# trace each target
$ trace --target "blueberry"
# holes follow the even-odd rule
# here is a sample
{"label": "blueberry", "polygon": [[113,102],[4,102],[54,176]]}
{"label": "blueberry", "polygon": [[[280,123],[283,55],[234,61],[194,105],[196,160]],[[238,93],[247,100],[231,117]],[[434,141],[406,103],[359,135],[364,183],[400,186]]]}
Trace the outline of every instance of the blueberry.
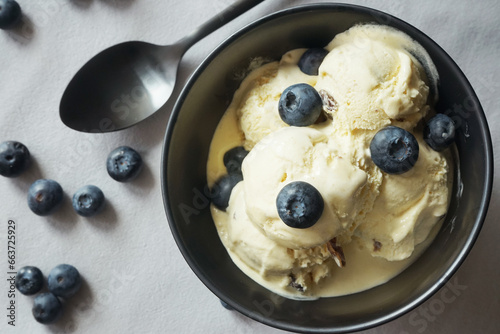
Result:
{"label": "blueberry", "polygon": [[455,126],[451,118],[444,114],[438,114],[429,120],[424,129],[424,139],[431,148],[436,151],[441,151],[443,150],[452,144],[455,138]]}
{"label": "blueberry", "polygon": [[133,179],[138,175],[142,168],[142,159],[139,153],[133,149],[127,146],[122,146],[115,149],[108,155],[107,162],[107,169],[108,173],[111,177],[117,181],[122,182],[129,181]]}
{"label": "blueberry", "polygon": [[243,146],[239,146],[231,149],[226,152],[223,158],[224,165],[225,165],[228,172],[230,174],[234,173],[241,174],[241,166],[244,159],[249,152],[242,147]]}
{"label": "blueberry", "polygon": [[12,0],[0,0],[0,29],[8,29],[13,28],[16,23],[21,19],[22,15],[21,7],[16,1]]}
{"label": "blueberry", "polygon": [[322,214],[324,207],[324,201],[319,191],[309,183],[301,181],[295,181],[284,186],[279,193],[276,199],[276,204],[279,216],[285,224],[293,228],[308,228],[312,226],[318,221]]}
{"label": "blueberry", "polygon": [[306,51],[301,57],[298,63],[298,66],[303,73],[310,75],[318,75],[318,70],[323,60],[328,53],[328,51],[322,48],[311,48]]}
{"label": "blueberry", "polygon": [[311,86],[304,83],[299,83],[286,88],[281,95],[278,108],[281,119],[286,123],[292,126],[306,126],[314,124],[322,112],[323,103],[320,94]]}
{"label": "blueberry", "polygon": [[41,216],[45,216],[50,214],[57,209],[61,203],[63,198],[63,191],[60,185],[56,181],[49,179],[39,179],[34,182],[30,187],[28,193],[28,205],[31,210],[36,214]]}
{"label": "blueberry", "polygon": [[103,209],[105,201],[105,197],[101,189],[96,186],[92,185],[86,185],[77,190],[73,196],[72,200],[72,204],[74,209],[78,214],[82,216],[87,217],[94,215],[98,213]]}
{"label": "blueberry", "polygon": [[374,163],[383,171],[389,174],[400,174],[406,172],[412,168],[417,161],[419,154],[419,147],[416,138],[409,132],[401,128],[394,126],[387,126],[376,133],[370,144],[371,157]]}
{"label": "blueberry", "polygon": [[213,193],[212,200],[213,204],[218,208],[225,211],[228,205],[228,204],[232,190],[237,183],[243,180],[242,174],[226,174],[218,180],[216,182],[212,188],[212,195]]}
{"label": "blueberry", "polygon": [[228,310],[234,310],[232,307],[221,299],[220,302],[222,306]]}
{"label": "blueberry", "polygon": [[48,276],[48,288],[50,292],[59,297],[68,298],[72,296],[77,293],[81,286],[82,282],[81,277],[78,271],[74,266],[66,264],[60,264],[51,270]]}
{"label": "blueberry", "polygon": [[27,169],[31,160],[30,157],[30,153],[26,146],[19,142],[15,141],[8,141],[0,143],[0,175],[7,177],[14,177],[18,176]]}
{"label": "blueberry", "polygon": [[32,295],[38,292],[42,289],[44,281],[43,275],[41,271],[37,267],[31,266],[25,266],[20,269],[17,273],[15,283],[16,287],[21,294],[28,295]]}
{"label": "blueberry", "polygon": [[52,293],[46,292],[47,293],[42,293],[36,296],[34,300],[34,304],[32,309],[32,313],[35,319],[39,322],[43,324],[47,324],[52,323],[59,319],[62,314],[62,305],[59,299]]}

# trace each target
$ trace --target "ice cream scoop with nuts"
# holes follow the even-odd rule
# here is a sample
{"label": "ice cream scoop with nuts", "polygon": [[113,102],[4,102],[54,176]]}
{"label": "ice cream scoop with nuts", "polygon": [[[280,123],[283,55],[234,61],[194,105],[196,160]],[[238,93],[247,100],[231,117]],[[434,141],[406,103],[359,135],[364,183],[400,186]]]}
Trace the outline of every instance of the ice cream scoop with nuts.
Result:
{"label": "ice cream scoop with nuts", "polygon": [[454,141],[454,123],[444,114],[435,115],[433,104],[437,98],[436,83],[438,79],[436,70],[425,50],[403,33],[388,27],[376,25],[359,25],[337,35],[325,48],[297,49],[286,53],[279,62],[268,63],[254,70],[245,78],[220,122],[212,140],[207,168],[207,180],[215,195],[211,209],[213,218],[222,242],[236,265],[256,282],[281,295],[292,298],[317,298],[358,292],[386,282],[412,263],[431,241],[447,211],[453,167],[448,148]]}

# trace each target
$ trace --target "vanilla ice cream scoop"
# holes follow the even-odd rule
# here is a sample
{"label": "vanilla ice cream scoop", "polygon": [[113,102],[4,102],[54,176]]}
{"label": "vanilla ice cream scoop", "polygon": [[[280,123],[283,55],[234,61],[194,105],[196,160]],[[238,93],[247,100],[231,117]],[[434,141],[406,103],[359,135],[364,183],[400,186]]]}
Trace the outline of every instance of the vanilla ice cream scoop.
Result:
{"label": "vanilla ice cream scoop", "polygon": [[335,120],[348,130],[361,129],[375,130],[390,124],[391,120],[408,121],[413,126],[426,114],[429,108],[426,104],[429,92],[426,75],[422,66],[404,47],[411,48],[407,36],[391,28],[381,26],[362,25],[354,27],[343,33],[336,36],[326,48],[330,51],[321,64],[316,89],[327,91],[337,100],[339,107]]}
{"label": "vanilla ice cream scoop", "polygon": [[[242,166],[245,198],[247,205],[247,213],[253,223],[257,225],[271,239],[283,246],[295,249],[308,248],[323,244],[335,237],[341,237],[345,233],[350,233],[348,228],[365,202],[361,198],[361,189],[366,185],[367,177],[366,173],[354,166],[346,159],[336,153],[335,142],[329,142],[327,137],[321,132],[312,128],[292,127],[285,127],[274,132],[264,138],[253,148],[245,159]],[[304,181],[314,186],[321,194],[325,204],[322,216],[313,226],[305,229],[300,229],[289,227],[279,217],[276,205],[276,199],[280,191],[284,186],[293,181]]]}
{"label": "vanilla ice cream scoop", "polygon": [[275,282],[278,286],[287,287],[292,285],[304,292],[329,274],[330,268],[324,264],[331,259],[331,254],[325,245],[299,250],[295,250],[282,246],[266,236],[258,227],[253,224],[247,214],[242,182],[234,188],[227,220],[222,219],[218,221],[218,229],[224,244],[235,262],[247,268],[254,274],[270,282]]}
{"label": "vanilla ice cream scoop", "polygon": [[420,153],[418,161],[410,171],[399,175],[390,175],[386,174],[380,187],[380,193],[375,202],[372,210],[368,212],[354,234],[360,238],[372,255],[382,257],[392,261],[402,260],[410,257],[416,246],[427,238],[432,228],[446,212],[448,207],[450,182],[452,173],[446,157],[425,145],[423,138],[419,134],[417,138],[420,148]]}

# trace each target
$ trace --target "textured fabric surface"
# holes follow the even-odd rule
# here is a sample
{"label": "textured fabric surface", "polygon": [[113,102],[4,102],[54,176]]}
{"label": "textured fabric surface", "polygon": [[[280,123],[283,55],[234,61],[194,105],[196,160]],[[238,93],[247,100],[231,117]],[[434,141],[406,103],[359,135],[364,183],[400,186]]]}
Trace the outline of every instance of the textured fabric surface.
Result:
{"label": "textured fabric surface", "polygon": [[[23,26],[14,32],[0,31],[0,141],[11,139],[23,142],[32,152],[34,165],[18,179],[0,178],[0,307],[0,333],[282,333],[221,307],[218,300],[191,271],[177,248],[168,226],[163,207],[159,172],[163,136],[175,95],[158,114],[137,126],[120,132],[104,134],[85,134],[68,129],[59,119],[59,102],[66,85],[74,73],[91,57],[106,47],[128,40],[141,40],[162,44],[172,43],[191,31],[196,25],[230,5],[232,0],[205,1],[201,0],[166,1],[130,0],[18,0],[26,16]],[[488,118],[498,159],[500,117],[499,98],[500,4],[497,0],[358,1],[348,2],[376,8],[405,20],[430,36],[457,62],[474,87]],[[500,199],[495,176],[495,187],[487,219],[477,242],[464,264],[445,287],[421,306],[403,317],[364,333],[498,333],[500,304],[499,232]],[[62,262],[75,265],[86,279],[81,293],[67,303],[64,317],[56,325],[44,326],[36,323],[31,314],[32,297],[16,294],[16,327],[8,325],[9,290],[7,254],[7,227],[9,219],[16,224],[16,268],[26,265],[36,265],[47,275],[51,268]],[[209,52],[228,36],[250,22],[274,11],[311,1],[268,0],[198,43],[186,53],[180,69],[180,79],[174,93],[178,93],[190,74]],[[66,195],[62,209],[50,217],[37,217],[26,206],[26,194],[30,184],[37,178],[52,178],[61,183]],[[131,145],[142,154],[146,165],[139,178],[128,184],[117,183],[109,177],[104,167],[107,154],[119,145]],[[102,189],[109,202],[104,214],[89,219],[77,216],[71,208],[70,196],[84,184],[95,184]]]}

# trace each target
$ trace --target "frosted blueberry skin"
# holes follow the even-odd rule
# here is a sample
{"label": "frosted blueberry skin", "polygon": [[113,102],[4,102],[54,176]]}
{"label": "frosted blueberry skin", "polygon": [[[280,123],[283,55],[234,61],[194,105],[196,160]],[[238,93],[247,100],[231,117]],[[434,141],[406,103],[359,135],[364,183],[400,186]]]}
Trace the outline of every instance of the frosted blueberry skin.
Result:
{"label": "frosted blueberry skin", "polygon": [[440,113],[430,119],[424,128],[424,132],[423,133],[425,142],[435,151],[441,151],[447,148],[454,142],[455,138],[455,126],[453,120],[449,116]]}
{"label": "frosted blueberry skin", "polygon": [[49,179],[39,179],[34,182],[30,187],[28,193],[28,205],[32,212],[40,216],[45,216],[50,214],[54,212],[60,205],[63,199],[63,192],[62,188],[59,183],[53,180]]}
{"label": "frosted blueberry skin", "polygon": [[419,153],[419,146],[415,137],[409,132],[401,128],[394,126],[387,126],[376,133],[370,144],[371,159],[381,170],[389,174],[401,174],[410,170],[414,166],[418,159]]}
{"label": "frosted blueberry skin", "polygon": [[126,146],[120,146],[112,151],[108,156],[106,165],[108,173],[114,180],[121,182],[126,182],[132,180],[141,172],[143,163],[141,155],[136,151],[130,147]]}
{"label": "frosted blueberry skin", "polygon": [[49,292],[39,294],[35,297],[34,302],[32,309],[32,313],[36,321],[43,324],[48,324],[53,323],[59,319],[62,314],[62,305],[59,299],[54,294]]}
{"label": "frosted blueberry skin", "polygon": [[295,181],[284,186],[279,193],[276,200],[276,204],[279,216],[284,223],[290,227],[303,229],[311,227],[318,221],[322,214],[324,209],[324,201],[319,191],[309,183],[301,181]]}
{"label": "frosted blueberry skin", "polygon": [[0,0],[0,29],[4,29],[4,30],[13,28],[20,20],[22,16],[22,11],[20,5],[16,1],[12,0]]}
{"label": "frosted blueberry skin", "polygon": [[322,48],[311,48],[306,51],[301,57],[298,63],[298,66],[303,73],[310,75],[318,75],[320,65],[322,64],[323,60],[328,53],[328,51]]}
{"label": "frosted blueberry skin", "polygon": [[82,284],[82,280],[80,275],[78,271],[74,266],[67,264],[60,264],[51,270],[48,276],[47,282],[49,291],[55,295],[64,298],[68,298],[76,294],[80,288]]}
{"label": "frosted blueberry skin", "polygon": [[25,266],[18,270],[16,277],[15,284],[17,289],[21,294],[26,295],[32,295],[38,292],[43,288],[44,282],[44,278],[42,273],[40,269],[36,267],[32,266]]}
{"label": "frosted blueberry skin", "polygon": [[321,97],[315,88],[305,83],[301,83],[288,86],[281,95],[278,106],[279,114],[282,120],[290,126],[308,126],[314,124],[318,119],[322,112],[323,102]]}
{"label": "frosted blueberry skin", "polygon": [[7,177],[16,177],[23,173],[29,166],[31,159],[30,153],[27,147],[23,144],[19,142],[15,141],[5,141],[0,144],[0,175]]}
{"label": "frosted blueberry skin", "polygon": [[104,207],[105,202],[105,198],[104,194],[101,189],[96,186],[92,185],[85,185],[76,191],[72,199],[72,205],[76,213],[80,215],[85,217],[89,217],[94,215],[102,211]]}
{"label": "frosted blueberry skin", "polygon": [[215,206],[221,210],[226,211],[228,206],[231,193],[233,189],[236,184],[243,180],[242,174],[228,174],[223,176],[218,180],[215,183],[211,190],[212,194],[212,202]]}

